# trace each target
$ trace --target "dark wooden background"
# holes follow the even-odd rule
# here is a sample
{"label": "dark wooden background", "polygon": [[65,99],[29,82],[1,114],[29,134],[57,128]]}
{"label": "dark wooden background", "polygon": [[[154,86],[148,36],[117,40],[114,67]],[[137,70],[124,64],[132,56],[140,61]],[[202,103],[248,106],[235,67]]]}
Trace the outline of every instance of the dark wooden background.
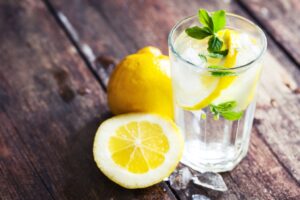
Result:
{"label": "dark wooden background", "polygon": [[[238,1],[222,0],[46,0],[0,0],[0,199],[6,200],[27,199],[25,200],[67,199],[190,199],[191,194],[202,194],[212,199],[224,199],[231,200],[242,199],[259,200],[263,199],[300,200],[300,29],[300,0],[242,0]],[[195,13],[201,7],[211,10],[224,9],[245,16],[261,26],[267,34],[269,46],[265,59],[265,68],[259,93],[249,154],[232,172],[222,174],[230,190],[223,193],[204,189],[191,185],[186,191],[174,191],[164,182],[143,190],[126,190],[111,182],[97,169],[92,156],[92,143],[95,132],[99,124],[110,115],[106,100],[106,84],[115,62],[127,55],[146,45],[153,45],[159,47],[167,54],[167,36],[171,28],[179,19]]]}

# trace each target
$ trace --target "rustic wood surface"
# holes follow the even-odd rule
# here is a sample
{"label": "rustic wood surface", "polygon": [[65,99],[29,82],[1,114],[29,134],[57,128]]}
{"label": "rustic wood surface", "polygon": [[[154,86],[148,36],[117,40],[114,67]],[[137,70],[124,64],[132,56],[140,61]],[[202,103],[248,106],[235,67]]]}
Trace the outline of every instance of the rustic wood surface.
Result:
{"label": "rustic wood surface", "polygon": [[0,120],[1,156],[0,199],[95,199],[121,197],[125,199],[161,198],[168,199],[176,199],[165,183],[143,190],[126,190],[109,181],[97,168],[92,157],[92,145],[94,134],[101,121],[110,115],[106,106],[106,97],[104,91],[88,69],[74,47],[68,39],[42,1],[0,1],[0,28],[6,32],[0,38],[0,58],[1,62],[0,79]]}
{"label": "rustic wood surface", "polygon": [[[300,36],[290,35],[300,29],[288,25],[285,33],[279,31],[278,27],[286,26],[285,21],[276,15],[275,5],[284,5],[281,0],[267,1],[222,1],[218,0],[204,1],[189,1],[173,0],[133,1],[117,0],[113,1],[85,0],[68,1],[50,0],[40,1],[36,0],[10,1],[0,0],[0,76],[0,141],[0,199],[190,199],[192,194],[203,194],[212,199],[300,199],[300,95],[297,89],[300,84],[299,56],[300,51],[295,47],[299,46]],[[258,93],[258,101],[250,147],[248,155],[231,173],[222,173],[229,190],[223,193],[213,191],[190,185],[186,191],[174,191],[164,182],[144,190],[125,190],[110,181],[96,168],[92,158],[92,141],[97,126],[106,118],[110,116],[106,103],[105,87],[115,63],[123,57],[146,45],[157,46],[167,53],[167,35],[173,25],[180,19],[196,12],[199,7],[215,10],[222,8],[246,16],[262,26],[268,32],[269,48],[265,58],[265,68],[262,78],[262,83]],[[291,1],[289,9],[299,13],[300,1]],[[260,16],[260,7],[266,7],[269,11],[270,17]],[[287,18],[297,19],[295,14],[289,14],[284,7]]]}
{"label": "rustic wood surface", "polygon": [[300,13],[300,4],[299,0],[282,0],[270,1],[248,0],[239,0],[240,5],[255,18],[256,18],[265,29],[269,33],[270,33],[278,45],[283,48],[292,59],[300,65],[300,53],[299,48],[300,42],[300,38],[298,33],[300,28],[300,19],[299,21]]}

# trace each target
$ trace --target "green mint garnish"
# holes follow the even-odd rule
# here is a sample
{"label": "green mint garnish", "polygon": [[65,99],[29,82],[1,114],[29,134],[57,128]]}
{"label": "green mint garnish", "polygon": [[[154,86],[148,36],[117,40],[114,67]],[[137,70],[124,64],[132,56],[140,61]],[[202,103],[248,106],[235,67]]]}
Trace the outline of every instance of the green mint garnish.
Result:
{"label": "green mint garnish", "polygon": [[204,61],[205,62],[207,62],[207,59],[205,55],[201,54],[197,55],[201,58],[200,59]]}
{"label": "green mint garnish", "polygon": [[211,75],[214,76],[222,77],[225,76],[235,76],[237,75],[233,72],[229,71],[225,71],[226,69],[228,70],[228,68],[225,68],[221,66],[212,65],[207,67],[210,69],[212,69],[215,71],[211,71]]}
{"label": "green mint garnish", "polygon": [[213,35],[214,31],[214,23],[212,18],[208,12],[204,9],[199,9],[198,14],[198,18],[200,22],[201,22],[203,26],[208,28]]}
{"label": "green mint garnish", "polygon": [[232,110],[237,106],[237,102],[235,101],[229,101],[216,105],[210,104],[210,110],[214,116],[214,119],[218,119],[220,115],[221,116],[226,119],[231,121],[238,120],[243,116],[243,111],[237,112]]}
{"label": "green mint garnish", "polygon": [[227,56],[228,52],[228,49],[225,49],[227,50],[212,52],[207,55],[212,58],[225,58],[223,57]]}
{"label": "green mint garnish", "polygon": [[209,13],[205,10],[201,8],[198,12],[198,18],[203,27],[193,26],[195,27],[188,28],[184,31],[191,37],[197,39],[203,39],[207,37],[210,37],[208,44],[208,51],[213,53],[221,50],[223,44],[222,40],[219,39],[216,34],[217,32],[225,27],[226,23],[225,11],[224,10],[220,10],[215,12]]}
{"label": "green mint garnish", "polygon": [[226,14],[224,10],[218,10],[220,11],[216,11],[212,13],[212,18],[214,30],[215,33],[224,28],[226,24],[226,16],[225,16]]}
{"label": "green mint garnish", "polygon": [[185,31],[189,36],[196,39],[200,39],[200,40],[205,38],[211,35],[211,33],[209,29],[206,28],[208,27],[201,28],[197,26],[193,26],[195,27],[187,28]]}
{"label": "green mint garnish", "polygon": [[218,37],[214,35],[214,36],[211,37],[208,42],[208,51],[211,52],[216,52],[221,50],[223,43]]}

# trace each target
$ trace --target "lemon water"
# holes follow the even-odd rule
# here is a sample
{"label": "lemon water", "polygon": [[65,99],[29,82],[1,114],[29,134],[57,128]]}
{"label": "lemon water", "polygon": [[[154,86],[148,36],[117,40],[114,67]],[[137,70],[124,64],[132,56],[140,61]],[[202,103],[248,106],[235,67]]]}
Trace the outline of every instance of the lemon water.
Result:
{"label": "lemon water", "polygon": [[[198,40],[189,37],[184,31],[185,28],[194,25],[193,17],[182,22],[184,28],[176,27],[170,34],[169,41],[174,100],[175,104],[175,120],[181,129],[185,139],[185,147],[182,162],[200,172],[209,171],[219,172],[232,170],[241,160],[246,154],[248,149],[252,124],[254,116],[255,106],[255,96],[262,66],[259,58],[263,52],[265,38],[261,37],[255,27],[247,32],[239,29],[228,27],[218,35],[224,42],[224,44],[229,51],[227,56],[223,59],[209,57],[207,50],[208,39]],[[234,102],[230,114],[226,113],[222,113],[218,114],[214,113],[214,106],[230,104],[227,102]],[[209,66],[221,64],[227,67],[224,74],[220,76],[209,69]],[[233,113],[235,115],[239,114],[238,120],[232,117]]]}

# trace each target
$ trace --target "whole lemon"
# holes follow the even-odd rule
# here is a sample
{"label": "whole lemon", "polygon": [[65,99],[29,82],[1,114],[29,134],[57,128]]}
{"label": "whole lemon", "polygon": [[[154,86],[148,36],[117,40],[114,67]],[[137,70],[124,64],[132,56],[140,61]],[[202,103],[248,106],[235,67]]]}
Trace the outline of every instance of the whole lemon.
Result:
{"label": "whole lemon", "polygon": [[150,46],[139,50],[137,53],[125,57],[115,68],[110,78],[108,85],[108,103],[111,110],[114,114],[117,114],[133,112],[143,112],[156,113],[173,118],[173,108],[172,89],[170,75],[170,62],[168,56],[163,55],[159,49]]}

